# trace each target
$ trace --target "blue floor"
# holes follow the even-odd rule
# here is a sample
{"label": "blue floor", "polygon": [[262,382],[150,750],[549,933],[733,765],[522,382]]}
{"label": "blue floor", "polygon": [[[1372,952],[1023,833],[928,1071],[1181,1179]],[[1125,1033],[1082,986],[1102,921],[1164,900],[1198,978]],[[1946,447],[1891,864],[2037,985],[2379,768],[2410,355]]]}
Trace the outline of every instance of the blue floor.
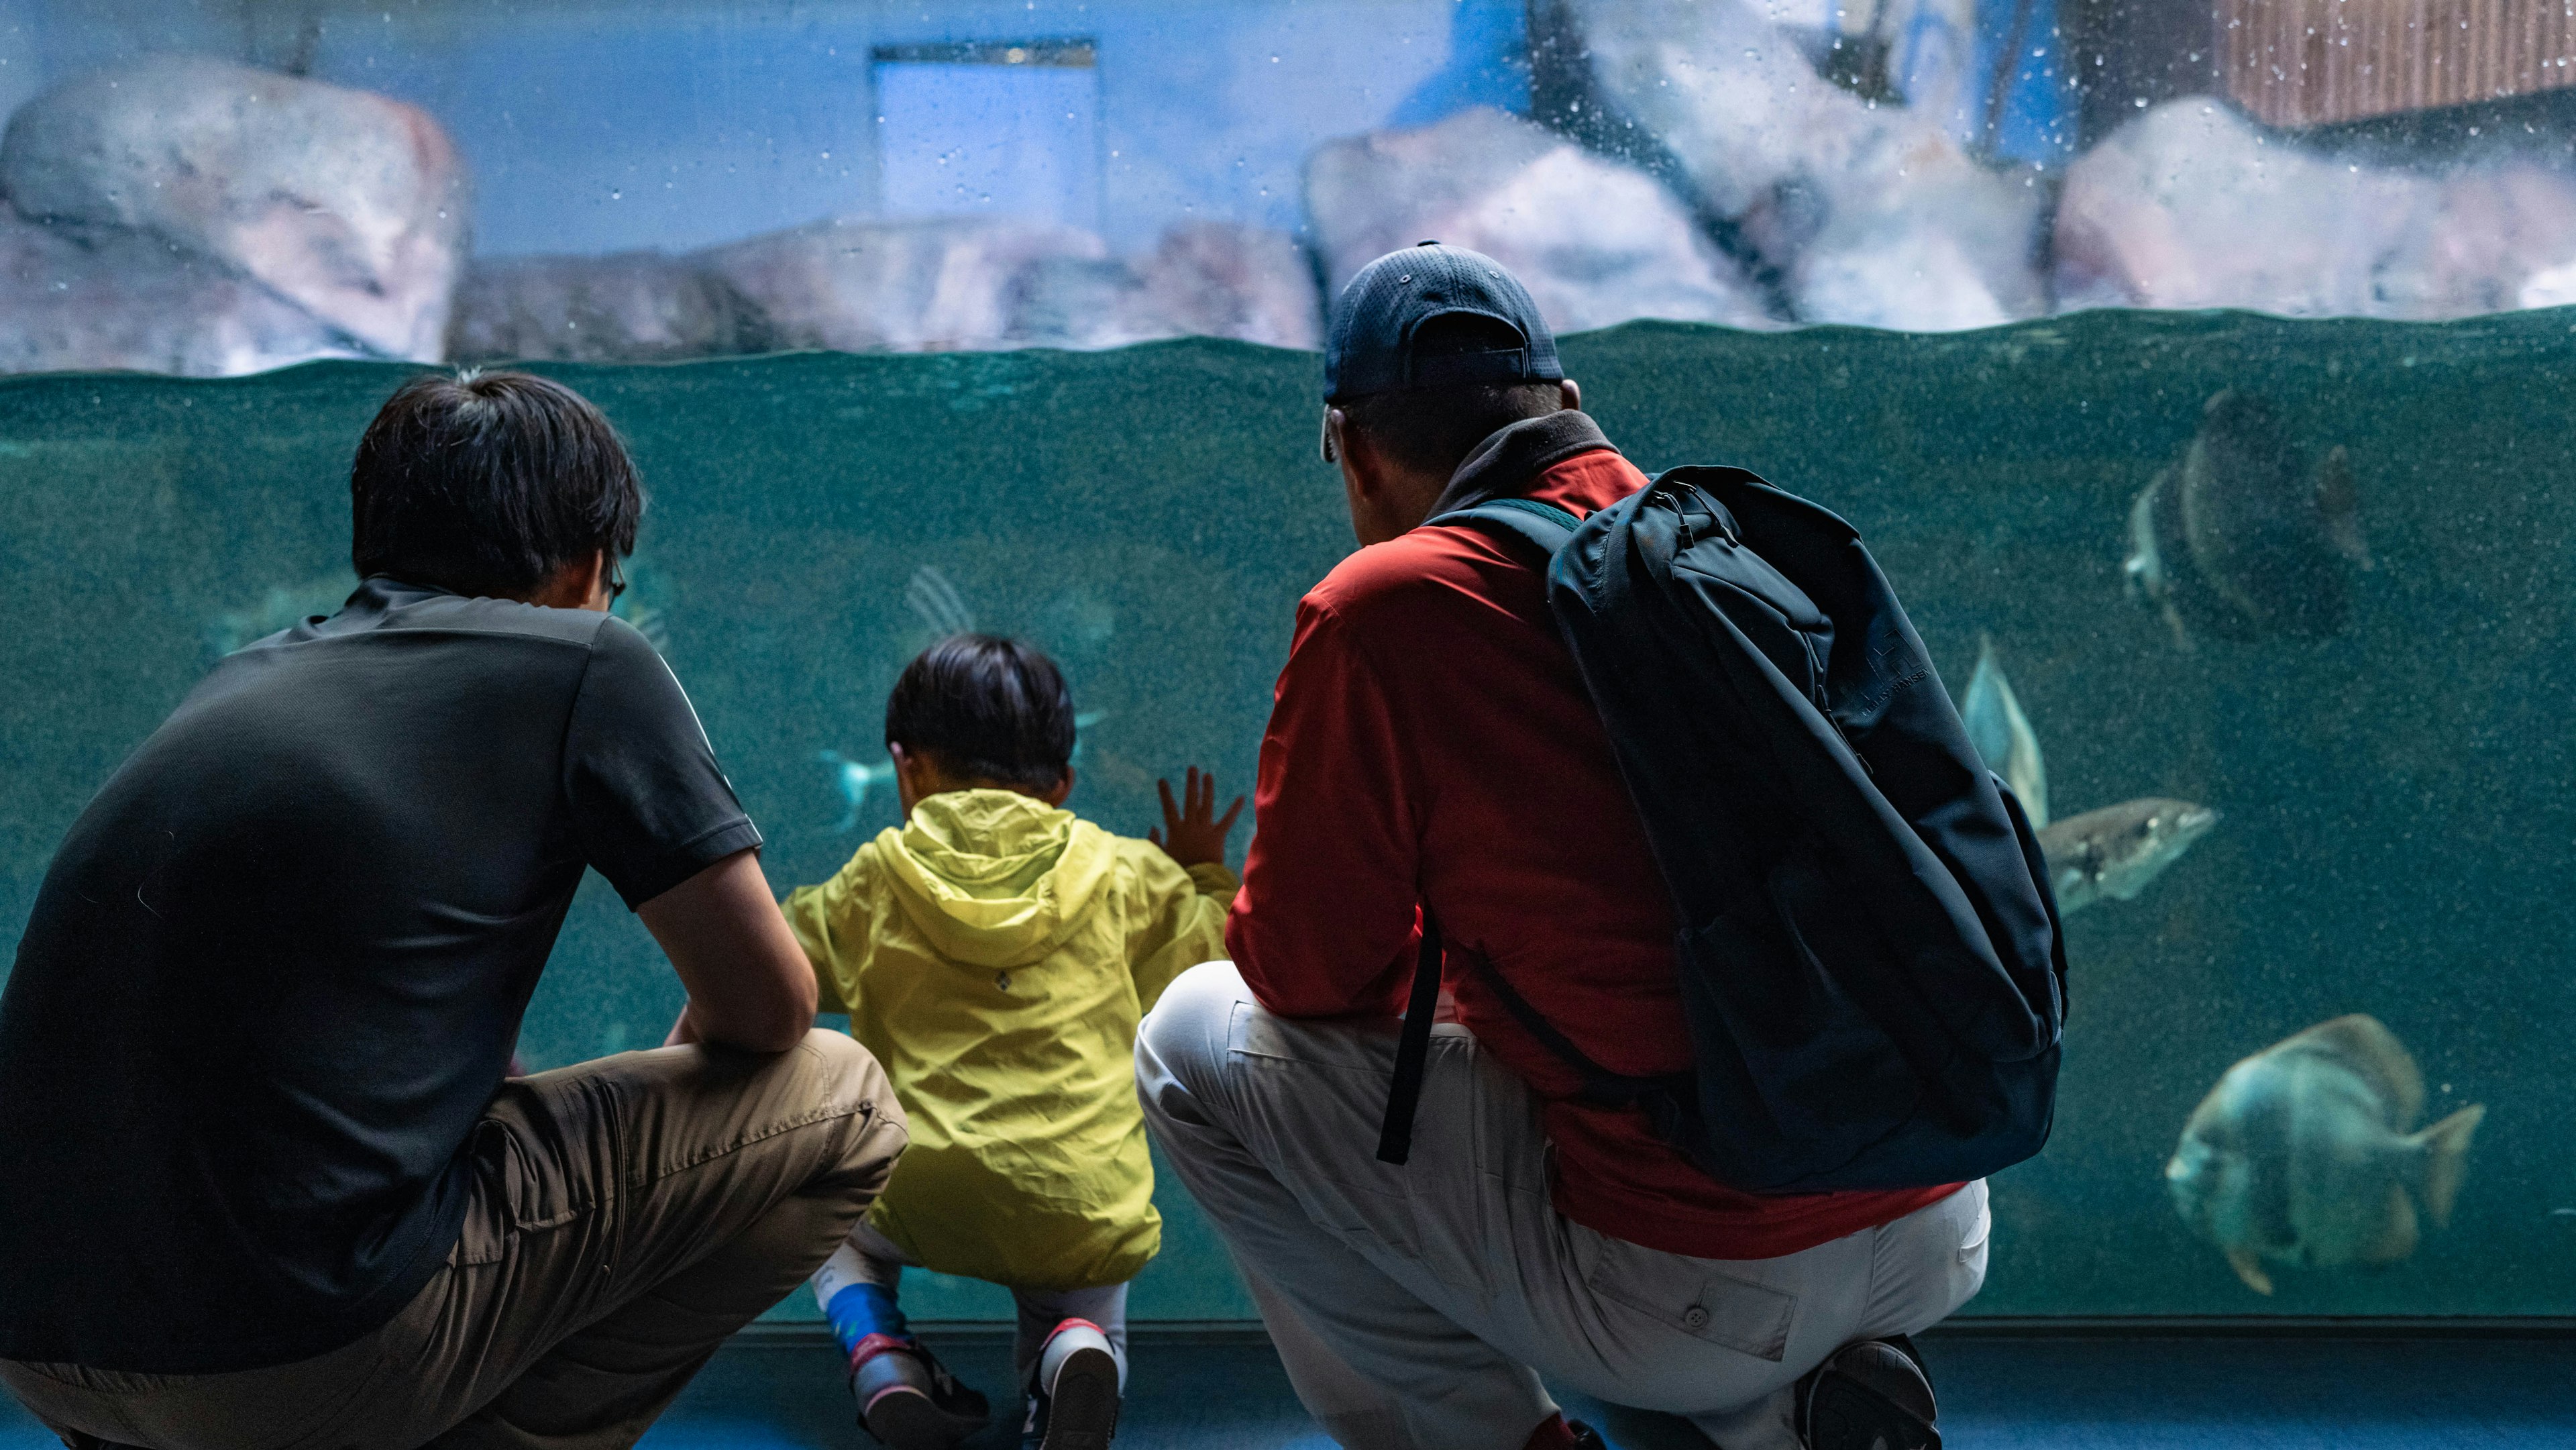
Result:
{"label": "blue floor", "polygon": [[[1958,1450],[2444,1450],[2576,1448],[2576,1339],[2062,1339],[1935,1336],[1925,1344],[1943,1400],[1945,1437]],[[1330,1450],[1296,1405],[1272,1353],[1258,1341],[1177,1342],[1155,1337],[1139,1342],[1120,1450]],[[643,1444],[649,1450],[855,1450],[870,1443],[856,1431],[828,1348],[775,1342],[737,1344],[722,1354]],[[1605,1423],[1621,1450],[1702,1450],[1703,1444],[1675,1425],[1569,1398],[1569,1410]],[[989,1391],[1008,1381],[1006,1345],[966,1341],[944,1351],[958,1373]],[[12,1406],[0,1400],[0,1450],[39,1450],[53,1442]],[[996,1450],[1016,1442],[999,1424],[975,1449]]]}

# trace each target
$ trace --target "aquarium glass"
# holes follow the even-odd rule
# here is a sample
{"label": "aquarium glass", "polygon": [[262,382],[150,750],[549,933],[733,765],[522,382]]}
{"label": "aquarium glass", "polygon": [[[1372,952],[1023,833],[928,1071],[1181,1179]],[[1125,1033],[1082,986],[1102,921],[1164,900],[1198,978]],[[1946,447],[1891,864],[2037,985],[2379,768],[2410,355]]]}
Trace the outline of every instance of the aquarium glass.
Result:
{"label": "aquarium glass", "polygon": [[[1568,339],[1564,354],[1599,420],[1640,465],[1731,461],[1845,512],[1870,540],[1957,696],[1989,655],[2043,768],[2062,868],[2093,814],[2145,799],[2217,818],[2143,873],[2108,832],[2109,872],[2066,921],[2072,999],[2059,1120],[2046,1152],[1996,1179],[1993,1277],[1970,1313],[2022,1315],[2534,1315],[2576,1307],[2576,1150],[2555,1122],[2575,1020],[2562,960],[2576,905],[2563,883],[2576,833],[2566,712],[2576,653],[2564,432],[2576,323],[2556,312],[2440,326],[2105,313],[1941,339],[1830,329],[1771,336],[1653,323]],[[1155,780],[1200,764],[1229,791],[1248,783],[1296,598],[1351,547],[1337,480],[1313,455],[1313,355],[1203,340],[1117,350],[874,358],[822,354],[664,366],[559,368],[630,436],[654,496],[623,610],[661,644],[768,843],[775,883],[820,880],[896,813],[883,791],[852,808],[833,757],[880,764],[883,695],[909,655],[961,619],[1034,639],[1064,664],[1086,725],[1074,809],[1131,834],[1157,820]],[[43,377],[0,384],[0,655],[12,688],[0,701],[0,928],[15,937],[54,845],[92,791],[223,650],[334,603],[347,586],[345,462],[399,367],[324,363],[250,380]],[[2194,1113],[2231,1065],[2312,1026],[2358,1012],[2381,1022],[2420,1068],[2424,1100],[2407,1119],[2385,1089],[2310,1122],[2363,1158],[2309,1207],[2340,1212],[2385,1246],[2401,1201],[2416,1239],[2390,1262],[2260,1263],[2274,1292],[2258,1294],[2179,1213],[2165,1175]],[[2209,578],[2166,580],[2173,618],[2128,570],[2136,499],[2240,455],[2287,460],[2300,491],[2340,458],[2369,568],[2302,535],[2264,536],[2249,565],[2342,590],[2339,618],[2225,616]],[[522,1054],[541,1068],[659,1041],[681,994],[644,931],[595,880],[577,904],[529,1018]],[[1138,1288],[1140,1315],[1198,1320],[1249,1312],[1204,1224],[1167,1179],[1168,1250]],[[2484,1108],[2453,1190],[2400,1137],[2472,1104]],[[916,1296],[927,1315],[1002,1313],[998,1294],[953,1284]],[[2228,439],[2219,395],[2271,402],[2270,435]],[[2279,1170],[2291,1149],[2263,1138],[2257,1165]]]}
{"label": "aquarium glass", "polygon": [[[1157,822],[1155,781],[1197,764],[1246,789],[1297,598],[1352,547],[1336,477],[1314,455],[1327,301],[1370,258],[1430,237],[1488,252],[1527,281],[1595,415],[1638,464],[1736,463],[1845,513],[1877,549],[1990,761],[2045,821],[2072,967],[2064,1094],[2050,1147],[1996,1179],[1993,1277],[1969,1314],[2016,1316],[2515,1316],[2576,1314],[2576,1147],[2561,1126],[2576,836],[2567,376],[2576,323],[2576,19],[2528,0],[796,0],[0,0],[0,451],[0,940],[14,942],[51,853],[84,801],[214,660],[348,593],[346,469],[358,432],[399,378],[424,365],[524,362],[574,383],[631,438],[654,499],[620,610],[666,652],[768,843],[773,883],[819,881],[896,814],[874,778],[886,690],[908,657],[961,624],[1030,637],[1063,663],[1085,719],[1074,808],[1127,834]],[[660,1041],[681,994],[644,931],[597,880],[579,898],[527,1024],[523,1058],[545,1068]],[[1138,1287],[1140,1317],[1231,1320],[1252,1312],[1207,1225],[1168,1182],[1166,1252]],[[1006,1315],[1000,1291],[928,1276],[906,1302],[927,1319]]]}

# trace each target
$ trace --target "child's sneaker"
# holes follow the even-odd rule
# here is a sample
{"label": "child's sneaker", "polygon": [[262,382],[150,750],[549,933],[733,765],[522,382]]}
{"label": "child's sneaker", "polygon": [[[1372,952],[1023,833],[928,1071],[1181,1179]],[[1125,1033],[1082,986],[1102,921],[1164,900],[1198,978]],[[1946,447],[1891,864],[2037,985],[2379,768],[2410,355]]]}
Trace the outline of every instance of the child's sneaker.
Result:
{"label": "child's sneaker", "polygon": [[1113,1438],[1120,1411],[1119,1373],[1107,1336],[1097,1325],[1082,1319],[1062,1320],[1045,1343],[1030,1394],[1028,1417],[1024,1427],[1022,1450],[1105,1450]]}
{"label": "child's sneaker", "polygon": [[852,1355],[850,1377],[862,1427],[889,1450],[949,1450],[990,1422],[987,1398],[958,1381],[932,1354],[909,1337],[878,1334],[864,1337]]}

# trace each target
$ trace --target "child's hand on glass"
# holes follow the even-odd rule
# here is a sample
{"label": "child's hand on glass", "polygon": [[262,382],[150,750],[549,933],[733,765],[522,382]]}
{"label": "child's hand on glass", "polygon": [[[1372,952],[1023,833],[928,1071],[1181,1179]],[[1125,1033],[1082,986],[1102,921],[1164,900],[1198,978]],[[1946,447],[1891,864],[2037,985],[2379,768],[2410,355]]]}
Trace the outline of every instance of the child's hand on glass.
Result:
{"label": "child's hand on glass", "polygon": [[1169,779],[1158,780],[1164,818],[1163,828],[1149,830],[1149,838],[1182,867],[1225,862],[1227,836],[1246,802],[1239,795],[1221,818],[1214,816],[1213,804],[1215,791],[1213,776],[1193,767],[1188,768],[1181,802],[1176,803]]}

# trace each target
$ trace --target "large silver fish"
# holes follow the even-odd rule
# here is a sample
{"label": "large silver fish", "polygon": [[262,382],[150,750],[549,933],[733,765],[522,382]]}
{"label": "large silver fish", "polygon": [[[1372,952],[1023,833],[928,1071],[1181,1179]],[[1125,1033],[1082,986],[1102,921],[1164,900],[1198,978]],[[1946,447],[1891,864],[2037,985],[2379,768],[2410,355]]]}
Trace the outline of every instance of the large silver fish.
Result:
{"label": "large silver fish", "polygon": [[1981,639],[1980,652],[1960,710],[1970,741],[1988,765],[2008,783],[2035,829],[2047,826],[2050,820],[2046,771],[2037,737],[1998,661],[1990,639]]}
{"label": "large silver fish", "polygon": [[2070,915],[2104,899],[2132,900],[2214,826],[2220,813],[2208,807],[2181,800],[2151,797],[2135,799],[2053,822],[2036,833],[2048,863],[2061,916]]}
{"label": "large silver fish", "polygon": [[2471,1104],[2420,1131],[2410,1131],[2424,1109],[2424,1085],[2414,1062],[2396,1036],[2370,1015],[2353,1014],[2312,1027],[2232,1066],[2193,1114],[2164,1173],[2173,1202],[2187,1224],[2221,1249],[2240,1279],[2259,1294],[2274,1292],[2266,1261],[2309,1268],[2396,1262],[2415,1252],[2425,1217],[2438,1228],[2447,1222],[2461,1182],[2467,1150],[2485,1109]]}
{"label": "large silver fish", "polygon": [[2226,389],[2206,401],[2200,428],[2174,463],[2159,471],[2131,505],[2126,573],[2133,592],[2167,619],[2181,645],[2190,648],[2195,633],[2243,641],[2274,633],[2322,638],[2340,632],[2348,615],[2349,567],[2373,567],[2359,524],[2357,496],[2346,453],[2337,446],[2312,473],[2286,435],[2276,405],[2260,395]]}

